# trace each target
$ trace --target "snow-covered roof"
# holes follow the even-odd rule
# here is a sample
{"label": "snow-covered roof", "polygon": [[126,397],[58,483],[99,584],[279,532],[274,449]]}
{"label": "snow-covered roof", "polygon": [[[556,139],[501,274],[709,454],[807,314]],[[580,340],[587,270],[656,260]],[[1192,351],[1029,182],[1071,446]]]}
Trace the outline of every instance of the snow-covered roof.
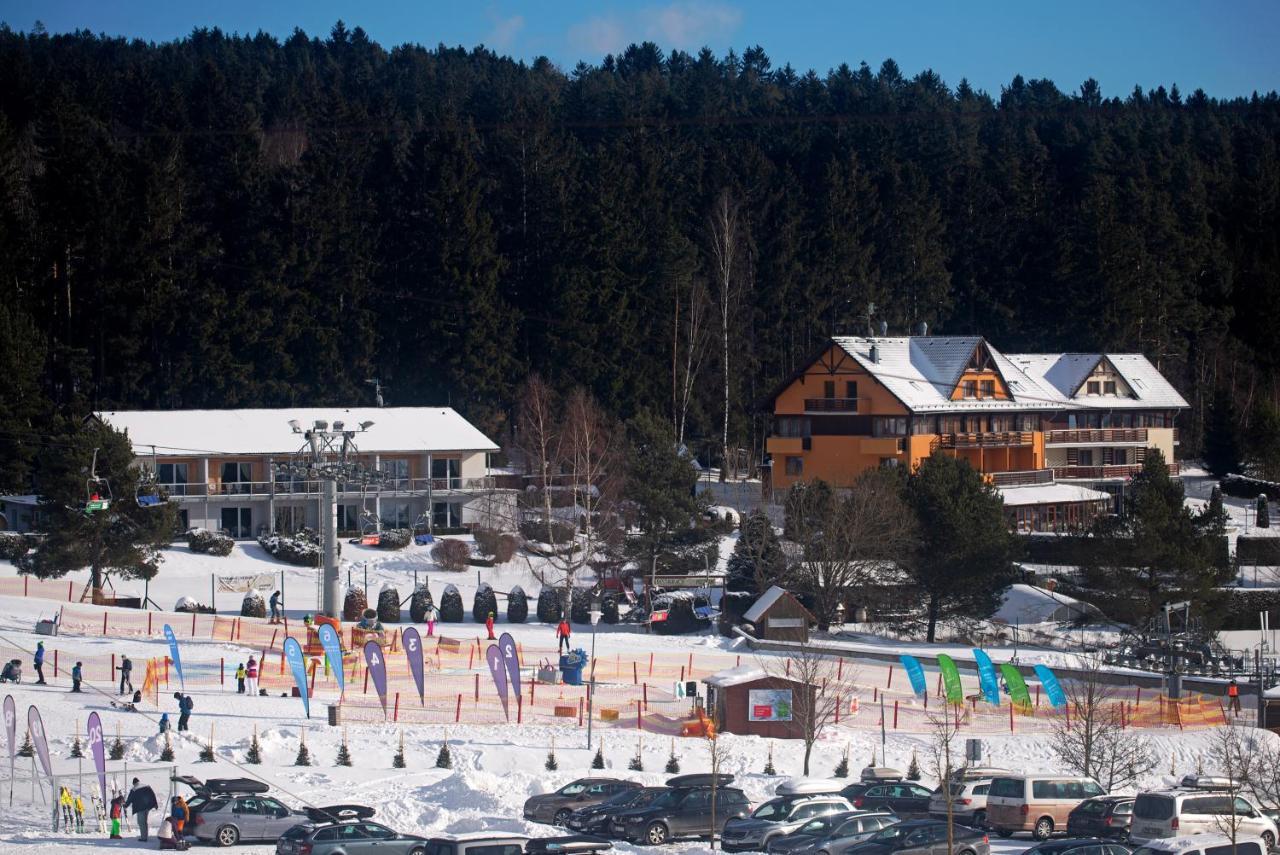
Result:
{"label": "snow-covered roof", "polygon": [[761,667],[750,665],[740,665],[716,673],[704,679],[705,684],[719,688],[724,688],[751,682],[767,678],[768,674]]}
{"label": "snow-covered roof", "polygon": [[[938,336],[870,337],[842,336],[831,339],[913,412],[1016,411],[1055,409],[1108,409],[1187,408],[1187,402],[1142,354],[1003,354],[978,336]],[[1009,398],[951,399],[957,385],[979,344],[985,346],[994,367],[1004,381]],[[1075,396],[1083,381],[1103,357],[1111,362],[1133,396]]]}
{"label": "snow-covered roof", "polygon": [[295,419],[307,428],[319,420],[344,422],[348,429],[357,429],[361,422],[370,421],[374,424],[355,441],[363,453],[405,452],[496,451],[498,446],[454,410],[447,407],[370,408],[304,408],[144,411],[103,411],[96,415],[108,425],[127,432],[137,454],[148,454],[153,444],[162,454],[191,453],[234,454],[292,453],[302,445],[302,437],[293,434],[288,422]]}
{"label": "snow-covered roof", "polygon": [[999,487],[998,489],[1006,506],[1020,506],[1098,501],[1109,501],[1113,498],[1108,493],[1073,484],[1059,483]]}
{"label": "snow-covered roof", "polygon": [[755,623],[760,620],[766,612],[784,596],[788,594],[786,590],[776,585],[770,587],[751,607],[744,615],[744,620]]}
{"label": "snow-covered roof", "polygon": [[1018,583],[1010,586],[1003,593],[1003,603],[991,619],[1008,624],[1028,624],[1069,621],[1081,616],[1100,617],[1101,613],[1097,607],[1065,595],[1027,584]]}

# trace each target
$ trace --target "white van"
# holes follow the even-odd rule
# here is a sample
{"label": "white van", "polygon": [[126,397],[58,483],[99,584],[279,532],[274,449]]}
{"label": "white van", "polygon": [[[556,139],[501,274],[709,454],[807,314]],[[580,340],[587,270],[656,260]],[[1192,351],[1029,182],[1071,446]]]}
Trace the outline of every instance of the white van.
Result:
{"label": "white van", "polygon": [[[1140,793],[1136,798],[1130,833],[1130,840],[1141,842],[1209,833],[1228,833],[1233,820],[1233,796],[1228,792],[1217,792],[1201,789],[1178,789]],[[1237,795],[1234,799],[1234,811],[1238,837],[1242,835],[1261,838],[1269,848],[1275,844],[1280,834],[1275,823],[1258,809],[1248,798]]]}
{"label": "white van", "polygon": [[1265,841],[1256,837],[1245,837],[1238,835],[1234,847],[1229,837],[1219,833],[1205,833],[1188,836],[1182,836],[1151,840],[1134,850],[1133,855],[1267,855],[1268,847]]}

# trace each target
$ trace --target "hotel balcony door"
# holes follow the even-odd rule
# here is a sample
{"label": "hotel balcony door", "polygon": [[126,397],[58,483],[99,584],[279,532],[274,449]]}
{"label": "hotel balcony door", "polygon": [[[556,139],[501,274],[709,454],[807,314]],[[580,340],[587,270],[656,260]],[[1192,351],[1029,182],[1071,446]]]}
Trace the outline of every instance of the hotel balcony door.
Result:
{"label": "hotel balcony door", "polygon": [[248,538],[252,536],[252,509],[247,507],[226,507],[221,510],[221,526],[232,538]]}
{"label": "hotel balcony door", "polygon": [[462,526],[462,505],[458,503],[435,502],[432,507],[433,527],[439,529],[457,528]]}

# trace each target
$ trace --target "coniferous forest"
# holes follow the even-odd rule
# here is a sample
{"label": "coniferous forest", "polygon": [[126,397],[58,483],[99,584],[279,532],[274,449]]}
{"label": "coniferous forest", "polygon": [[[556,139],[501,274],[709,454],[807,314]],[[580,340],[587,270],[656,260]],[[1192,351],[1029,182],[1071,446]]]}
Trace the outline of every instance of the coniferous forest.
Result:
{"label": "coniferous forest", "polygon": [[923,320],[934,333],[981,333],[1002,350],[1137,350],[1149,355],[1193,404],[1182,425],[1185,457],[1197,452],[1216,395],[1241,424],[1280,400],[1280,102],[1274,92],[1221,101],[1178,87],[1103,93],[1094,82],[1013,79],[997,94],[925,72],[909,78],[893,63],[842,66],[824,74],[773,65],[760,46],[732,55],[669,53],[650,43],[570,70],[457,48],[383,47],[339,23],[327,37],[235,37],[205,29],[170,44],[0,29],[0,426],[5,488],[21,485],[34,445],[25,442],[53,417],[97,409],[372,404],[367,378],[382,379],[388,404],[450,403],[500,438],[511,422],[518,386],[533,371],[560,388],[582,385],[619,417],[647,410],[680,422],[692,447],[718,446],[727,348],[731,439],[758,450],[765,427],[754,403],[830,334],[865,332],[869,307],[899,335]]}

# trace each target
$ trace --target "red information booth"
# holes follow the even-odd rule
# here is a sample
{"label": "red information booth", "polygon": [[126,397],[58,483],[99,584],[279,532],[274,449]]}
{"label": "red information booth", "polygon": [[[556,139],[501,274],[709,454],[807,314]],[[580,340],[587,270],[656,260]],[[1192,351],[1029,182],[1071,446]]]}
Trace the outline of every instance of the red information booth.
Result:
{"label": "red information booth", "polygon": [[703,680],[707,687],[707,708],[718,723],[720,732],[786,739],[803,739],[802,715],[813,708],[814,687],[798,681],[769,675],[761,667],[742,665],[715,674]]}

